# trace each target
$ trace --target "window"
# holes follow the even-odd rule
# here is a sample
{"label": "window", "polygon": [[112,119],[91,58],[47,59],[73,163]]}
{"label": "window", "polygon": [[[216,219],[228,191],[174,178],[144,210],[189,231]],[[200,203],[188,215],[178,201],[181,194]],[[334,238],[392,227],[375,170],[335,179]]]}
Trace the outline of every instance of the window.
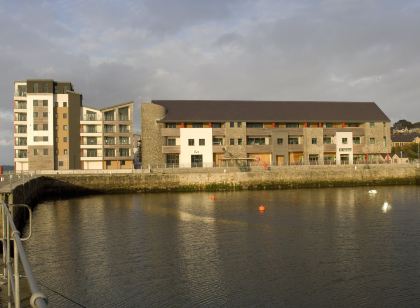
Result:
{"label": "window", "polygon": [[63,102],[63,107],[67,107],[67,102]]}
{"label": "window", "polygon": [[97,157],[97,149],[87,149],[87,157]]}
{"label": "window", "polygon": [[168,138],[167,140],[167,144],[165,145],[170,146],[175,146],[176,144],[176,139],[174,138]]}
{"label": "window", "polygon": [[115,157],[115,149],[105,149],[105,157]]}
{"label": "window", "polygon": [[38,128],[38,124],[34,124],[33,127],[34,127],[34,131],[40,130]]}
{"label": "window", "polygon": [[263,128],[263,123],[246,123],[246,127],[249,128]]}
{"label": "window", "polygon": [[119,151],[119,156],[122,157],[128,157],[129,155],[129,149],[127,148],[120,148]]}
{"label": "window", "polygon": [[48,149],[43,149],[43,155],[48,155]]}
{"label": "window", "polygon": [[353,137],[353,143],[356,144],[360,144],[360,137]]}
{"label": "window", "polygon": [[242,127],[242,122],[237,122],[237,127],[240,128]]}
{"label": "window", "polygon": [[122,166],[125,165],[125,160],[121,160],[123,161],[120,161],[120,165]]}
{"label": "window", "polygon": [[66,131],[68,130],[68,125],[63,125],[63,130]]}
{"label": "window", "polygon": [[96,126],[94,125],[87,125],[86,128],[86,132],[89,133],[96,133],[97,131]]}
{"label": "window", "polygon": [[42,142],[47,142],[48,140],[48,136],[34,136],[34,142],[40,142],[44,141]]}
{"label": "window", "polygon": [[324,136],[323,141],[324,144],[332,144],[332,137],[328,136]]}
{"label": "window", "polygon": [[34,93],[39,93],[39,84],[38,83],[34,83],[33,86]]}
{"label": "window", "polygon": [[43,112],[43,117],[45,117],[43,118],[48,117],[48,112]]}
{"label": "window", "polygon": [[59,166],[63,166],[63,161],[59,161]]}
{"label": "window", "polygon": [[385,135],[383,138],[383,143],[385,147],[387,145],[387,141]]}
{"label": "window", "polygon": [[43,124],[43,128],[44,132],[46,130],[48,130],[48,124]]}
{"label": "window", "polygon": [[97,143],[97,137],[87,137],[86,139],[86,143],[89,145],[96,145]]}
{"label": "window", "polygon": [[347,126],[350,127],[359,127],[359,124],[357,123],[348,123]]}
{"label": "window", "polygon": [[212,127],[215,128],[221,128],[222,126],[222,124],[220,123],[212,123]]}
{"label": "window", "polygon": [[63,141],[65,144],[68,140],[67,137],[63,137]]}
{"label": "window", "polygon": [[67,117],[67,113],[63,113],[63,118],[66,119]]}
{"label": "window", "polygon": [[263,145],[267,144],[265,142],[265,138],[263,137],[248,137],[247,140],[247,144],[250,145]]}
{"label": "window", "polygon": [[223,145],[223,138],[219,137],[213,137],[213,145]]}
{"label": "window", "polygon": [[179,165],[179,154],[166,154],[166,164],[170,167],[178,167]]}
{"label": "window", "polygon": [[199,139],[199,144],[200,146],[204,146],[205,144],[205,139]]}
{"label": "window", "polygon": [[33,118],[37,118],[38,116],[38,112],[33,112]]}
{"label": "window", "polygon": [[333,127],[333,123],[326,123],[325,127],[328,128],[332,128]]}
{"label": "window", "polygon": [[106,161],[106,166],[111,166],[111,161]]}
{"label": "window", "polygon": [[317,143],[317,138],[312,138],[312,140],[311,141],[313,145],[316,145]]}
{"label": "window", "polygon": [[66,149],[65,148],[63,152],[65,156],[66,155],[68,154],[68,150]]}
{"label": "window", "polygon": [[36,107],[38,106],[38,100],[33,100],[33,106]]}
{"label": "window", "polygon": [[166,128],[176,128],[176,123],[166,123]]}
{"label": "window", "polygon": [[110,125],[106,124],[105,123],[104,128],[105,133],[111,133],[115,131],[115,127],[114,125]]}
{"label": "window", "polygon": [[283,138],[277,138],[277,143],[278,145],[282,145],[283,143]]}
{"label": "window", "polygon": [[27,133],[27,127],[22,125],[19,125],[18,128],[18,133]]}
{"label": "window", "polygon": [[113,137],[104,136],[106,137],[104,139],[105,145],[114,145],[115,143],[115,138]]}
{"label": "window", "polygon": [[230,128],[234,128],[234,122],[230,122]]}
{"label": "window", "polygon": [[375,122],[370,122],[369,124],[371,128],[374,127],[375,127]]}
{"label": "window", "polygon": [[235,139],[231,138],[229,143],[230,145],[234,145],[234,140]]}
{"label": "window", "polygon": [[194,128],[203,128],[203,123],[193,123],[192,126]]}
{"label": "window", "polygon": [[242,145],[242,138],[238,138],[238,145]]}
{"label": "window", "polygon": [[370,138],[369,141],[370,144],[375,144],[375,138]]}
{"label": "window", "polygon": [[43,100],[43,106],[46,107],[48,106],[48,100]]}
{"label": "window", "polygon": [[119,144],[128,145],[129,143],[129,137],[123,136],[125,137],[121,137],[120,135],[119,140]]}
{"label": "window", "polygon": [[342,138],[342,144],[348,144],[348,139],[346,138]]}
{"label": "window", "polygon": [[37,156],[38,154],[38,149],[34,149],[33,152],[34,156]]}
{"label": "window", "polygon": [[292,145],[293,144],[299,144],[299,138],[297,137],[288,137],[288,144]]}
{"label": "window", "polygon": [[119,132],[124,133],[128,133],[129,131],[129,126],[127,125],[119,125]]}
{"label": "window", "polygon": [[188,145],[190,146],[194,146],[194,139],[188,139]]}
{"label": "window", "polygon": [[299,123],[286,123],[286,128],[299,128]]}

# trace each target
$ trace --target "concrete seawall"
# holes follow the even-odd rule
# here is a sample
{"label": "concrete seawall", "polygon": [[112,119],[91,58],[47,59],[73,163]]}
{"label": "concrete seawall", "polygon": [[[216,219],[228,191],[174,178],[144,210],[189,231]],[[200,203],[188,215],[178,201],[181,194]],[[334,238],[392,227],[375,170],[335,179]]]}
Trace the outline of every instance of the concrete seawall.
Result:
{"label": "concrete seawall", "polygon": [[412,165],[361,165],[357,166],[292,166],[284,167],[269,171],[229,172],[216,172],[210,169],[186,173],[172,171],[168,172],[150,173],[77,175],[56,175],[38,178],[39,183],[31,184],[43,189],[44,194],[66,194],[95,192],[100,193],[135,192],[184,191],[196,191],[205,190],[209,191],[226,190],[261,189],[277,189],[319,187],[331,187],[373,185],[387,185],[418,184],[420,177],[420,169]]}

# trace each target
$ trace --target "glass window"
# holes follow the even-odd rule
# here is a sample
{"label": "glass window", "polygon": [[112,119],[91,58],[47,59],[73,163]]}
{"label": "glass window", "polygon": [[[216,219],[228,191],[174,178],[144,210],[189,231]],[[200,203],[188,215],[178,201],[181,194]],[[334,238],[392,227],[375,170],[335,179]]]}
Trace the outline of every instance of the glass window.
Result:
{"label": "glass window", "polygon": [[375,144],[375,138],[370,138],[369,140],[370,144]]}
{"label": "glass window", "polygon": [[203,128],[203,123],[193,123],[192,126],[194,128]]}
{"label": "glass window", "polygon": [[199,144],[200,146],[204,146],[205,144],[205,139],[199,139]]}
{"label": "glass window", "polygon": [[63,152],[65,156],[66,155],[68,154],[68,150],[66,149],[65,148]]}
{"label": "glass window", "polygon": [[43,130],[48,130],[48,124],[43,124]]}
{"label": "glass window", "polygon": [[59,166],[63,166],[63,161],[59,161]]}
{"label": "glass window", "polygon": [[43,155],[48,155],[48,149],[43,149]]}
{"label": "glass window", "polygon": [[68,130],[68,126],[67,125],[63,125],[63,130],[66,131]]}
{"label": "glass window", "polygon": [[45,117],[43,118],[48,117],[48,112],[43,112],[43,117]]}
{"label": "glass window", "polygon": [[222,127],[222,123],[212,123],[212,127],[215,128],[221,128]]}
{"label": "glass window", "polygon": [[247,140],[247,144],[250,145],[265,145],[265,138],[263,137],[248,137]]}
{"label": "glass window", "polygon": [[234,139],[232,137],[230,140],[230,145],[234,145]]}
{"label": "glass window", "polygon": [[174,138],[168,138],[167,141],[166,145],[169,146],[175,146],[176,144],[176,139]]}
{"label": "glass window", "polygon": [[129,143],[129,137],[124,136],[120,136],[119,139],[119,144],[126,145],[130,144]]}
{"label": "glass window", "polygon": [[346,138],[342,138],[342,144],[347,144],[348,143],[348,139]]}
{"label": "glass window", "polygon": [[246,123],[246,127],[249,128],[263,128],[263,123]]}
{"label": "glass window", "polygon": [[299,144],[299,138],[297,137],[288,137],[288,144]]}
{"label": "glass window", "polygon": [[176,128],[176,123],[166,123],[166,128]]}
{"label": "glass window", "polygon": [[43,105],[44,107],[48,106],[48,100],[43,100]]}
{"label": "glass window", "polygon": [[179,166],[179,154],[166,154],[166,164],[170,167],[175,167]]}
{"label": "glass window", "polygon": [[234,126],[234,122],[230,122],[230,127],[233,128]]}
{"label": "glass window", "polygon": [[128,133],[129,131],[129,126],[127,125],[119,125],[119,131],[122,133]]}
{"label": "glass window", "polygon": [[38,100],[33,100],[33,105],[34,107],[38,106]]}
{"label": "glass window", "polygon": [[277,138],[277,144],[282,145],[283,143],[283,138]]}
{"label": "glass window", "polygon": [[213,145],[223,145],[223,138],[219,137],[213,137]]}
{"label": "glass window", "polygon": [[128,157],[129,155],[129,149],[127,148],[120,148],[119,151],[119,156],[122,157]]}
{"label": "glass window", "polygon": [[332,128],[333,127],[333,123],[327,123],[325,124],[326,128]]}
{"label": "glass window", "polygon": [[38,116],[38,112],[33,112],[33,118],[37,118]]}
{"label": "glass window", "polygon": [[87,157],[97,157],[97,149],[87,149]]}
{"label": "glass window", "polygon": [[324,136],[323,141],[324,144],[331,144],[332,142],[332,137],[328,136]]}
{"label": "glass window", "polygon": [[353,143],[356,144],[360,144],[360,137],[353,137]]}
{"label": "glass window", "polygon": [[63,142],[66,143],[67,141],[67,137],[63,137]]}
{"label": "glass window", "polygon": [[242,138],[238,138],[238,145],[242,145]]}
{"label": "glass window", "polygon": [[194,146],[194,139],[188,139],[188,145],[190,146]]}
{"label": "glass window", "polygon": [[315,144],[313,145],[317,144],[317,138],[312,138],[312,144]]}
{"label": "glass window", "polygon": [[286,128],[299,128],[299,123],[286,123]]}
{"label": "glass window", "polygon": [[66,119],[67,117],[67,113],[63,113],[63,118]]}
{"label": "glass window", "polygon": [[242,122],[237,122],[237,126],[238,128],[242,127]]}
{"label": "glass window", "polygon": [[67,107],[67,102],[63,102],[63,107]]}

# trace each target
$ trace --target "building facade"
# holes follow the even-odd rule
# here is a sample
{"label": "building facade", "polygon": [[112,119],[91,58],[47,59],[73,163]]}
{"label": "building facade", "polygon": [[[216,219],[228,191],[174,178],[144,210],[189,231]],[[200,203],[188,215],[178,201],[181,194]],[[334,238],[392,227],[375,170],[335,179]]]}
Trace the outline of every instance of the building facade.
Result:
{"label": "building facade", "polygon": [[285,102],[263,101],[159,101],[141,104],[142,140],[142,166],[191,167],[226,166],[240,166],[254,164],[265,166],[276,165],[313,164],[349,164],[380,161],[382,156],[391,152],[390,120],[375,103],[325,102]]}
{"label": "building facade", "polygon": [[15,171],[86,169],[94,170],[107,169],[120,169],[133,168],[132,132],[133,126],[133,101],[102,109],[98,109],[82,106],[82,95],[74,92],[72,84],[68,82],[59,82],[51,80],[28,80],[15,82],[14,91],[14,158]]}
{"label": "building facade", "polygon": [[51,170],[70,169],[78,169],[80,165],[80,147],[79,122],[82,99],[81,94],[74,92],[72,84],[68,82],[58,82],[51,80],[29,80],[15,82],[14,93],[14,147],[15,155],[14,162],[16,171],[38,170],[45,169]]}

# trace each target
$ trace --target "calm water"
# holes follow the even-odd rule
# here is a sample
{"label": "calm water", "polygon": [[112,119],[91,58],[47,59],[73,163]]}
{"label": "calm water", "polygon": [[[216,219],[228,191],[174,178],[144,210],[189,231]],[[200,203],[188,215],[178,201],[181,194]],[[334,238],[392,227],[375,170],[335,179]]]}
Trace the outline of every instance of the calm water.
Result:
{"label": "calm water", "polygon": [[[378,195],[368,196],[368,188],[351,188],[248,192],[164,194],[137,194],[97,196],[43,203],[35,209],[33,224],[33,237],[26,245],[36,275],[42,284],[88,307],[152,307],[230,306],[243,307],[252,306],[325,307],[348,306],[385,307],[420,307],[420,186],[377,187]],[[69,301],[44,288],[52,307],[78,307]],[[257,206],[262,202],[268,207],[264,214],[258,213]],[[392,208],[382,207],[386,200]]]}

